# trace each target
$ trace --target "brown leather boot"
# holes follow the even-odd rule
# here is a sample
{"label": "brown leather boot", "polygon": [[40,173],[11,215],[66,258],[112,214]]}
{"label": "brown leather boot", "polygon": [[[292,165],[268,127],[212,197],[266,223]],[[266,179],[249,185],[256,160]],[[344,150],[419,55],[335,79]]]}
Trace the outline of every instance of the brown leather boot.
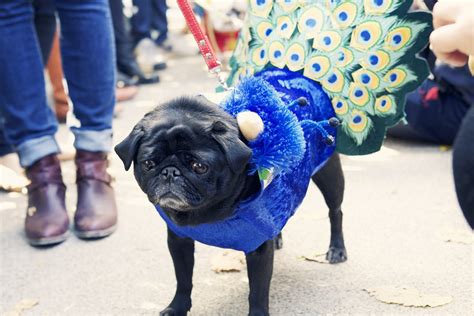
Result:
{"label": "brown leather boot", "polygon": [[90,152],[78,150],[76,154],[77,178],[78,197],[77,208],[74,218],[75,229],[76,235],[80,238],[89,239],[105,237],[111,234],[115,231],[117,223],[117,210],[114,191],[111,185],[112,178],[107,172],[108,162],[106,154],[101,152]]}
{"label": "brown leather boot", "polygon": [[37,161],[30,167],[26,169],[26,174],[31,182],[27,187],[28,191],[28,204],[27,215],[25,221],[25,230],[26,236],[30,244],[36,246],[50,245],[59,243],[63,241],[67,238],[69,225],[69,220],[65,205],[65,192],[66,188],[63,182],[59,160],[56,155],[49,155]]}

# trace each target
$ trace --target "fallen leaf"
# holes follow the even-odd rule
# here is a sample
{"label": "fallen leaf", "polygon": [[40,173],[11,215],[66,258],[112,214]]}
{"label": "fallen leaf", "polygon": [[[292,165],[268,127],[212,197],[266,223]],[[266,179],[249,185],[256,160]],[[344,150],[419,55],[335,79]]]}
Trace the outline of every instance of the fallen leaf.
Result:
{"label": "fallen leaf", "polygon": [[217,273],[228,272],[240,272],[245,266],[245,257],[243,253],[236,251],[229,251],[227,250],[215,256],[211,260],[212,270]]}
{"label": "fallen leaf", "polygon": [[453,298],[448,295],[429,294],[421,293],[418,289],[401,286],[402,287],[390,286],[371,289],[364,289],[369,295],[374,297],[378,300],[388,304],[396,304],[408,307],[438,307],[452,302]]}
{"label": "fallen leaf", "polygon": [[441,233],[441,238],[446,242],[458,243],[463,244],[472,244],[474,240],[474,236],[472,232],[467,231],[458,229],[460,230],[448,230]]}
{"label": "fallen leaf", "polygon": [[317,254],[306,256],[302,256],[302,258],[308,261],[316,262],[324,264],[329,264],[329,262],[326,258],[326,254],[324,253],[322,254]]}
{"label": "fallen leaf", "polygon": [[19,316],[23,313],[22,312],[30,309],[39,304],[39,300],[35,299],[24,299],[16,304],[13,309],[9,312],[7,312],[6,316]]}
{"label": "fallen leaf", "polygon": [[26,177],[19,173],[18,173],[11,169],[4,166],[0,165],[0,188],[8,192],[21,192],[22,190],[29,182]]}

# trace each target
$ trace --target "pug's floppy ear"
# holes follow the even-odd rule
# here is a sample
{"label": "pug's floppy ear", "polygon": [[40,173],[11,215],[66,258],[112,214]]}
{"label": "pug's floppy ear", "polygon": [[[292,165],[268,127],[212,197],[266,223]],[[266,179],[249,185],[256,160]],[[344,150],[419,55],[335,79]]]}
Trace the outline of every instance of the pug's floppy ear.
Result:
{"label": "pug's floppy ear", "polygon": [[135,158],[140,141],[144,134],[143,130],[139,128],[134,128],[130,134],[120,143],[116,145],[114,149],[117,154],[124,164],[125,170],[129,170],[131,165]]}
{"label": "pug's floppy ear", "polygon": [[212,136],[219,145],[221,149],[224,153],[227,161],[232,171],[238,174],[242,173],[244,170],[251,157],[252,153],[251,149],[242,141],[241,141],[237,135],[234,135],[228,131],[225,124],[219,121],[214,123],[212,130]]}

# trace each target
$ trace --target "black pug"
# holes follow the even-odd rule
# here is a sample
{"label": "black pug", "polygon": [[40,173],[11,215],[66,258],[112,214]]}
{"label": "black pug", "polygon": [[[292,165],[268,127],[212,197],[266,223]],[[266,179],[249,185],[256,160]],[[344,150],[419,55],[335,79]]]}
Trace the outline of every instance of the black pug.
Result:
{"label": "black pug", "polygon": [[[188,97],[170,101],[157,107],[149,113],[135,126],[130,135],[114,148],[128,170],[134,163],[134,176],[152,204],[159,205],[172,221],[179,225],[195,225],[222,220],[230,216],[238,203],[256,193],[259,187],[259,180],[257,175],[247,176],[247,164],[251,156],[251,151],[239,131],[236,119],[231,116],[218,106],[201,97]],[[327,258],[330,263],[344,262],[347,258],[343,239],[341,206],[344,192],[344,178],[338,154],[334,154],[320,171],[313,175],[312,179],[322,193],[329,208],[329,215],[331,226],[331,237]],[[250,288],[249,303],[249,315],[269,315],[269,291],[273,268],[274,249],[282,246],[281,234],[276,239],[267,241],[254,251],[246,255]],[[192,279],[194,260],[194,241],[188,238],[180,238],[168,228],[168,245],[174,265],[177,282],[176,294],[169,305],[160,315],[186,315],[191,308]]]}

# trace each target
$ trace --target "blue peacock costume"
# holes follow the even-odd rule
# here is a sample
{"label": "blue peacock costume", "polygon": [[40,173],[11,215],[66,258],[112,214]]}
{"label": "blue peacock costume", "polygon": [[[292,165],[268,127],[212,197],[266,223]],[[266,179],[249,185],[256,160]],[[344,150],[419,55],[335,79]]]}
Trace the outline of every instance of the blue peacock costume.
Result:
{"label": "blue peacock costume", "polygon": [[[233,116],[245,111],[257,112],[264,124],[264,130],[256,139],[249,142],[253,153],[249,170],[250,174],[258,172],[262,183],[261,192],[238,205],[232,217],[222,221],[194,226],[177,226],[157,207],[159,213],[175,233],[211,245],[250,252],[278,234],[303,200],[312,175],[319,170],[334,152],[356,155],[372,153],[380,149],[387,127],[394,125],[404,116],[405,95],[420,85],[429,74],[426,62],[415,55],[426,45],[431,28],[431,14],[423,12],[407,13],[412,1],[394,0],[283,0],[279,1],[261,0],[250,0],[249,13],[231,62],[232,70],[228,83],[235,87],[220,105]],[[338,117],[339,125],[334,123],[334,117]]]}

